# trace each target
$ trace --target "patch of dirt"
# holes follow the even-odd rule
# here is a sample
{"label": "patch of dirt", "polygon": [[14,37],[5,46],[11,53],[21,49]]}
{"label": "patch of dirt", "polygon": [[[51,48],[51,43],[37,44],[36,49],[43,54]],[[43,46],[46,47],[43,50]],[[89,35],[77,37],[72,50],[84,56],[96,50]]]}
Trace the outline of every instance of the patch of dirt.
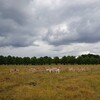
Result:
{"label": "patch of dirt", "polygon": [[65,88],[65,90],[74,91],[78,90],[79,88],[80,87],[73,86],[69,86]]}
{"label": "patch of dirt", "polygon": [[6,77],[2,79],[1,78],[0,82],[9,81],[10,81],[10,78],[8,77]]}
{"label": "patch of dirt", "polygon": [[27,85],[36,86],[38,84],[35,82],[31,82],[27,83]]}

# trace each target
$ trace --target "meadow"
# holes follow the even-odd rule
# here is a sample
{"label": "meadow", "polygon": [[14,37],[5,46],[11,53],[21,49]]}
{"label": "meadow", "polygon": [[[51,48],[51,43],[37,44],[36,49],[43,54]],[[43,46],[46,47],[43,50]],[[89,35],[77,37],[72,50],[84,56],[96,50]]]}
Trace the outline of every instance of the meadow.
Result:
{"label": "meadow", "polygon": [[[100,65],[26,65],[0,65],[0,100],[100,100]],[[60,73],[56,73],[54,72],[50,73],[45,71],[46,68],[53,68],[51,67],[55,67],[60,69]],[[11,69],[13,69],[15,68],[20,70],[17,72],[10,72]],[[28,69],[32,69],[30,68],[34,68],[39,71],[36,72],[32,72]],[[71,68],[75,69],[74,71],[70,71],[67,69]],[[80,69],[83,68],[86,70],[77,70]]]}

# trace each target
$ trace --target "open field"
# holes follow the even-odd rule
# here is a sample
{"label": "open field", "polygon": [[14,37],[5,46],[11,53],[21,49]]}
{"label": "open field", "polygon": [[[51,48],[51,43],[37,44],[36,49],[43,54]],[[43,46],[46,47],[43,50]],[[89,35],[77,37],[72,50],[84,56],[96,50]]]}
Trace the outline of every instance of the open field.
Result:
{"label": "open field", "polygon": [[[14,65],[8,65],[10,66],[5,65],[1,65],[0,68],[0,100],[100,100],[100,65],[46,65],[38,66],[40,65],[34,66],[30,65],[26,66],[22,65],[18,66]],[[50,67],[55,67],[60,69],[60,73],[56,73],[54,72],[50,73],[45,71],[47,67],[48,68],[52,68]],[[32,72],[30,69],[34,67],[36,70],[36,72]],[[10,71],[15,68],[18,69],[18,72],[16,72]],[[72,69],[69,69],[70,68]]]}

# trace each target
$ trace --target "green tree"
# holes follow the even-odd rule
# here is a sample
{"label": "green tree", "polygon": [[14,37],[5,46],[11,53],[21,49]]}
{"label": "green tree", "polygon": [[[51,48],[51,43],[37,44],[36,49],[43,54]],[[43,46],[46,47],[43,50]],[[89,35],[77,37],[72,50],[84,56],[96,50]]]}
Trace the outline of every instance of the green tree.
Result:
{"label": "green tree", "polygon": [[29,57],[25,57],[23,58],[23,62],[25,65],[29,65],[31,61]]}
{"label": "green tree", "polygon": [[67,59],[66,55],[65,57],[64,55],[61,59],[61,64],[65,64],[63,65],[68,64]]}
{"label": "green tree", "polygon": [[1,55],[0,58],[0,65],[5,64],[6,64],[5,61],[5,57]]}
{"label": "green tree", "polygon": [[52,63],[52,58],[50,57],[48,57],[48,64],[51,65]]}
{"label": "green tree", "polygon": [[44,58],[43,57],[39,57],[41,58],[38,58],[38,64],[41,65],[45,64]]}
{"label": "green tree", "polygon": [[38,64],[37,63],[37,58],[35,57],[33,57],[29,60],[31,60],[31,64],[34,65]]}
{"label": "green tree", "polygon": [[60,60],[59,61],[59,57],[54,57],[53,61],[56,65],[59,64]]}

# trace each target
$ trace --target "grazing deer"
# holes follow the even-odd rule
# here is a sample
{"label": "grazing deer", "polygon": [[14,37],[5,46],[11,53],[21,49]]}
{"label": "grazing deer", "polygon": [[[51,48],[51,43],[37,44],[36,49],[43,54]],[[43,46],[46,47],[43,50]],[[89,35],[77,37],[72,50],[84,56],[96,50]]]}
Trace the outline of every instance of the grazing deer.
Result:
{"label": "grazing deer", "polygon": [[17,68],[13,69],[10,69],[10,73],[15,73],[19,72],[19,69],[15,69]]}
{"label": "grazing deer", "polygon": [[46,71],[51,73],[52,72],[60,73],[60,69],[58,68],[48,68],[50,69],[46,69]]}
{"label": "grazing deer", "polygon": [[69,67],[68,70],[69,71],[75,72],[75,68]]}
{"label": "grazing deer", "polygon": [[36,72],[38,71],[34,68],[30,68],[29,71],[32,72]]}

